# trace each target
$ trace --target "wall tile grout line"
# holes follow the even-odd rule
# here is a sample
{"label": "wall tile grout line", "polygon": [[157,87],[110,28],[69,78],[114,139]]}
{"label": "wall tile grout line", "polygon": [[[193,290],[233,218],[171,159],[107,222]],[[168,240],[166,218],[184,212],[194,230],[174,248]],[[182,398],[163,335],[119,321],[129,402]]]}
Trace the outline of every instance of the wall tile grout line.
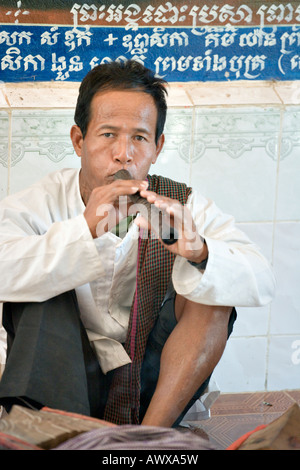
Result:
{"label": "wall tile grout line", "polygon": [[8,152],[7,171],[7,195],[11,194],[10,193],[11,179],[11,171],[12,151],[12,111],[11,108],[8,112],[9,118],[8,140]]}
{"label": "wall tile grout line", "polygon": [[[277,155],[276,178],[275,193],[273,215],[273,219],[272,242],[272,254],[271,258],[272,266],[274,266],[274,250],[275,236],[276,224],[277,204],[278,200],[279,180],[279,172],[281,156],[282,131],[283,125],[283,116],[284,108],[282,105],[280,108],[280,113],[279,130],[277,140]],[[270,352],[271,330],[271,323],[272,303],[268,309],[268,322],[267,333],[266,356],[266,362],[265,385],[265,390],[268,390],[269,365],[270,361]]]}

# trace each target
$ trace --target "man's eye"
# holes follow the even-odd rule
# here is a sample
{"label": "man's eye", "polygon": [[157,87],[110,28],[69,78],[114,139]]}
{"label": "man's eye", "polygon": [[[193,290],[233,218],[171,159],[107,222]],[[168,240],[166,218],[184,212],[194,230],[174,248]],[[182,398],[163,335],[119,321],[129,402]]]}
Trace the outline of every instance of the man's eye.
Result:
{"label": "man's eye", "polygon": [[144,141],[145,139],[146,138],[140,135],[137,135],[136,137],[135,135],[135,139],[139,141]]}
{"label": "man's eye", "polygon": [[113,133],[107,132],[105,133],[102,134],[102,135],[107,138],[113,137]]}

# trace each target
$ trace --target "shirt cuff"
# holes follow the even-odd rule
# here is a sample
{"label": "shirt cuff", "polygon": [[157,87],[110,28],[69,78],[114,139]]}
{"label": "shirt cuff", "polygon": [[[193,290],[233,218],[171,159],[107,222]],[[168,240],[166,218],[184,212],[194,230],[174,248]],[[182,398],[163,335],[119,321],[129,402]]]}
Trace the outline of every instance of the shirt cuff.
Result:
{"label": "shirt cuff", "polygon": [[105,375],[111,370],[118,368],[131,363],[131,360],[121,343],[117,341],[98,334],[91,331],[87,329],[87,334],[90,342],[95,352],[102,371]]}
{"label": "shirt cuff", "polygon": [[[200,263],[200,269],[195,268],[195,266],[183,257],[177,256],[174,263],[172,279],[174,287],[177,293],[196,302],[212,304],[218,304],[218,298],[220,293],[224,294],[224,281],[218,282],[218,278],[224,279],[223,274],[224,272],[225,279],[230,276],[231,271],[234,267],[232,250],[223,241],[206,238],[209,255],[207,259]],[[202,262],[206,269],[201,268]]]}

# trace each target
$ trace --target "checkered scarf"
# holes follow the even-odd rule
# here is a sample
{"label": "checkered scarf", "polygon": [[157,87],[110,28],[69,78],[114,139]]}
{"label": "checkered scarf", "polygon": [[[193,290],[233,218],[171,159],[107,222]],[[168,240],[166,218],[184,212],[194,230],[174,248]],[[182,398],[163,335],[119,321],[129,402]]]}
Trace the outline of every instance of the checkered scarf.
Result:
{"label": "checkered scarf", "polygon": [[[141,367],[148,337],[153,327],[168,287],[171,276],[175,256],[166,249],[159,241],[150,236],[146,238],[142,237],[139,241],[136,290],[131,309],[127,338],[124,346],[133,363],[118,368],[115,372],[109,394],[104,416],[105,420],[118,424],[139,424],[140,382]],[[185,184],[175,182],[169,179],[154,175],[148,175],[149,190],[179,201],[184,205],[191,191]]]}

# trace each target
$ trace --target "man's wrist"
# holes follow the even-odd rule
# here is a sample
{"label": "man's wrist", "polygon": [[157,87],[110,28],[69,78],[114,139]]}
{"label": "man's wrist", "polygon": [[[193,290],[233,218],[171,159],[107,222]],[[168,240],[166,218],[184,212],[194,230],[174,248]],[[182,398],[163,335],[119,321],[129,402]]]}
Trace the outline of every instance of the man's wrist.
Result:
{"label": "man's wrist", "polygon": [[205,270],[208,260],[208,250],[207,245],[205,239],[202,238],[203,244],[203,248],[199,257],[193,260],[188,260],[189,263],[193,266],[200,270]]}

